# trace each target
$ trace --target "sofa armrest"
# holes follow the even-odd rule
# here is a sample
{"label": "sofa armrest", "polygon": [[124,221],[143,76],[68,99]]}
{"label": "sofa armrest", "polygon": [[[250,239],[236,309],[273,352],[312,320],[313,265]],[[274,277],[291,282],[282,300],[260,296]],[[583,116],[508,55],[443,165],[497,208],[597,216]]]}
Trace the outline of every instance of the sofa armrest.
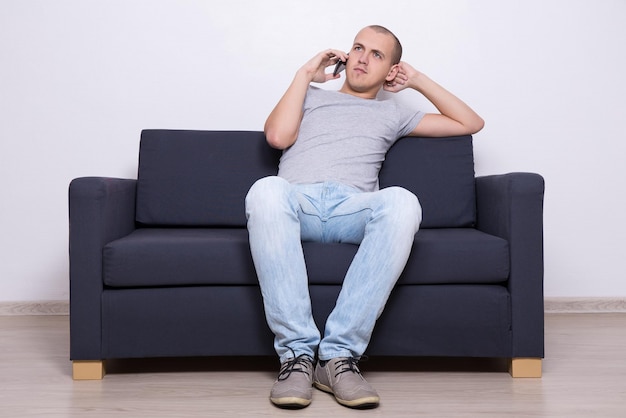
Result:
{"label": "sofa armrest", "polygon": [[508,240],[510,250],[510,273],[508,286],[511,297],[513,340],[513,357],[544,357],[544,352],[543,257],[543,216],[544,180],[542,176],[532,173],[509,173],[509,174],[478,177],[476,181],[477,205],[477,229]]}
{"label": "sofa armrest", "polygon": [[74,360],[101,359],[101,300],[103,288],[102,265],[103,248],[106,243],[126,235],[135,229],[135,210],[136,180],[93,177],[75,178],[69,185],[69,245],[70,275],[70,338],[71,342],[70,357]]}

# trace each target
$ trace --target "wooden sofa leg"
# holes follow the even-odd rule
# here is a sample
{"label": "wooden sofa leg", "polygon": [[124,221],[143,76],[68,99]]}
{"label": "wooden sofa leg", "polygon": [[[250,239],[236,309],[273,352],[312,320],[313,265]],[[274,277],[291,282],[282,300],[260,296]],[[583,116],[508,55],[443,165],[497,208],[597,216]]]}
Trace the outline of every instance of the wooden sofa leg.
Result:
{"label": "wooden sofa leg", "polygon": [[73,361],[72,367],[73,377],[74,380],[100,380],[104,378],[105,372],[105,360],[97,360],[93,361],[89,360],[90,361]]}
{"label": "wooden sofa leg", "polygon": [[542,358],[512,358],[510,362],[509,372],[513,378],[538,378],[542,377]]}

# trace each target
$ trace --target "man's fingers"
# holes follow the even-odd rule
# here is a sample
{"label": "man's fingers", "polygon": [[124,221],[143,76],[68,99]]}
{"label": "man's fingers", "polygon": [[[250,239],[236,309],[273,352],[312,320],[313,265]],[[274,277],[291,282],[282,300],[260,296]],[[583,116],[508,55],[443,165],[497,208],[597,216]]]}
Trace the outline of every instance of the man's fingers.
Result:
{"label": "man's fingers", "polygon": [[347,54],[342,51],[333,49],[327,49],[329,50],[325,51],[326,55],[330,60],[330,65],[335,64],[339,61],[346,61],[347,59]]}

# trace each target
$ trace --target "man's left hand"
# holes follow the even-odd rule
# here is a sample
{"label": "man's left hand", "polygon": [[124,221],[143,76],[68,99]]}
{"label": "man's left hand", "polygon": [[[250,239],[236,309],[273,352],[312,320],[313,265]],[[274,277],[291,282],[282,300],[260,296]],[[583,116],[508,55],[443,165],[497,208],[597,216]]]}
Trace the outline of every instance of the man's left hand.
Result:
{"label": "man's left hand", "polygon": [[398,70],[396,76],[393,80],[386,82],[383,87],[385,91],[396,93],[407,88],[411,87],[410,80],[416,78],[420,73],[415,69],[411,66],[405,62],[401,62],[397,64]]}

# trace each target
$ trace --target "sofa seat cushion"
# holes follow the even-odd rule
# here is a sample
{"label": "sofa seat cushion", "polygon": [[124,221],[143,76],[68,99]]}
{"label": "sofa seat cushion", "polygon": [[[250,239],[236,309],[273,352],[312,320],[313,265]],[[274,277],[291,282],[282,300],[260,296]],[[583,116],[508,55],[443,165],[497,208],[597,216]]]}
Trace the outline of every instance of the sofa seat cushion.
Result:
{"label": "sofa seat cushion", "polygon": [[509,276],[509,246],[506,240],[480,231],[473,228],[451,228],[447,229],[423,229],[418,232],[408,261],[398,284],[448,284],[481,283],[485,284],[505,282]]}
{"label": "sofa seat cushion", "polygon": [[[243,228],[140,228],[129,235],[106,245],[104,249],[104,285],[111,287],[148,287],[202,285],[257,285],[258,283],[249,247],[247,230]],[[471,228],[422,230],[417,234],[411,257],[398,284],[481,283],[496,283],[506,281],[509,270],[508,245],[506,241]],[[303,246],[311,284],[340,284],[359,246],[349,244],[326,244],[305,242]]]}
{"label": "sofa seat cushion", "polygon": [[113,287],[142,287],[211,284],[229,284],[236,285],[257,283],[254,267],[250,253],[247,230],[243,228],[141,228],[134,231],[129,235],[106,245],[103,250],[104,284]]}

